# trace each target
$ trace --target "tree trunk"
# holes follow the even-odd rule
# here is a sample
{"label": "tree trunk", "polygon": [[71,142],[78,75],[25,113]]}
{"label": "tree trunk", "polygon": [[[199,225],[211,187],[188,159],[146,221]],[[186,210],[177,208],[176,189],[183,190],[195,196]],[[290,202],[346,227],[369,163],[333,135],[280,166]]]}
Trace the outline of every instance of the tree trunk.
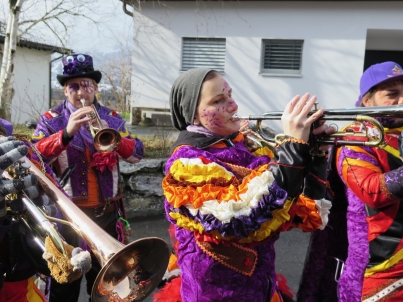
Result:
{"label": "tree trunk", "polygon": [[0,73],[0,117],[5,119],[11,122],[11,104],[13,97],[14,93],[11,79],[13,74],[14,64],[14,60],[16,51],[18,23],[21,8],[25,0],[9,0],[10,7],[9,14],[7,22],[3,55],[1,68]]}

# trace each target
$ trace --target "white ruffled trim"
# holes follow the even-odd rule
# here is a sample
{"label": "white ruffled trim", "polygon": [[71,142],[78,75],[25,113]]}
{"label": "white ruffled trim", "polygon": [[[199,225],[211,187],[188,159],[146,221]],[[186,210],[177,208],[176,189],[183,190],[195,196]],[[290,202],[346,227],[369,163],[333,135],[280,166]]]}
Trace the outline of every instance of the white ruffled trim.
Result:
{"label": "white ruffled trim", "polygon": [[321,198],[323,199],[317,200],[315,200],[316,207],[319,215],[320,215],[322,222],[322,226],[318,228],[321,230],[322,230],[325,228],[328,222],[328,216],[330,212],[331,206],[332,208],[332,203],[328,200]]}
{"label": "white ruffled trim", "polygon": [[190,204],[184,206],[188,208],[192,215],[196,215],[199,211],[203,215],[211,214],[223,223],[228,223],[232,218],[242,216],[250,216],[251,210],[257,206],[259,201],[263,195],[270,195],[269,188],[272,184],[274,180],[272,173],[269,171],[264,171],[261,176],[257,176],[250,180],[247,191],[238,197],[242,198],[238,201],[232,200],[224,201],[220,203],[216,200],[210,200],[203,202],[203,204],[200,208],[196,209]]}
{"label": "white ruffled trim", "polygon": [[165,280],[169,281],[170,280],[173,278],[178,277],[181,275],[181,271],[180,269],[176,269],[171,271],[166,270],[166,271],[162,279]]}

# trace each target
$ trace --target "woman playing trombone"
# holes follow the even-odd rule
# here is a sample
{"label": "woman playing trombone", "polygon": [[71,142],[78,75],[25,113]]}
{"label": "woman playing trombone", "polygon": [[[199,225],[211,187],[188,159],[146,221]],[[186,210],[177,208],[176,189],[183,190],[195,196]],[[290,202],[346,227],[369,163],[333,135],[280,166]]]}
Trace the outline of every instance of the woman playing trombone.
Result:
{"label": "woman playing trombone", "polygon": [[[174,227],[175,239],[174,247],[182,277],[173,279],[154,297],[154,301],[283,301],[276,284],[274,243],[279,237],[279,233],[296,227],[308,232],[325,227],[330,203],[324,199],[326,183],[325,179],[326,157],[310,156],[310,147],[307,142],[310,135],[310,127],[322,114],[321,110],[308,117],[308,113],[316,99],[307,94],[302,97],[296,96],[287,104],[282,119],[285,138],[275,149],[275,154],[272,159],[268,155],[258,156],[251,153],[244,145],[244,136],[239,132],[240,122],[234,116],[238,109],[231,87],[220,73],[214,70],[200,68],[187,71],[180,75],[173,85],[170,96],[170,106],[173,125],[182,132],[172,147],[172,154],[166,165],[166,176],[163,181],[166,216]],[[334,130],[323,124],[312,131],[314,135]]]}

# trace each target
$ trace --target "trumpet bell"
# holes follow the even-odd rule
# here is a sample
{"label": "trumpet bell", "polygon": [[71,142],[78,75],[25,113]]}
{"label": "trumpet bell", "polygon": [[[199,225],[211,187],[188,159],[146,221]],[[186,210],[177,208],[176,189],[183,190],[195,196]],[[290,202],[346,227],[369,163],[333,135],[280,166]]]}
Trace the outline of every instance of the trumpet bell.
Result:
{"label": "trumpet bell", "polygon": [[99,130],[96,134],[93,139],[94,141],[94,145],[95,149],[101,152],[111,152],[115,150],[119,147],[121,141],[121,137],[119,133],[115,130],[111,128],[106,128]]}
{"label": "trumpet bell", "polygon": [[162,239],[154,237],[150,237],[132,242],[119,251],[106,262],[97,277],[93,286],[91,300],[95,302],[118,301],[142,301],[157,287],[163,276],[168,265],[169,257],[169,249],[167,245]]}

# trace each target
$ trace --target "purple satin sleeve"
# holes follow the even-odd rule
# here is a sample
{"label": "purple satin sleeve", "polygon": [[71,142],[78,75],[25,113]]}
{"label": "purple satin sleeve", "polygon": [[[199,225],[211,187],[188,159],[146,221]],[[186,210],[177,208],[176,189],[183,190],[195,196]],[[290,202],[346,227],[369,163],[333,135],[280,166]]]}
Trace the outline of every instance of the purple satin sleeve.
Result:
{"label": "purple satin sleeve", "polygon": [[402,199],[403,197],[403,167],[394,170],[386,173],[384,174],[385,184],[389,192],[400,199]]}

